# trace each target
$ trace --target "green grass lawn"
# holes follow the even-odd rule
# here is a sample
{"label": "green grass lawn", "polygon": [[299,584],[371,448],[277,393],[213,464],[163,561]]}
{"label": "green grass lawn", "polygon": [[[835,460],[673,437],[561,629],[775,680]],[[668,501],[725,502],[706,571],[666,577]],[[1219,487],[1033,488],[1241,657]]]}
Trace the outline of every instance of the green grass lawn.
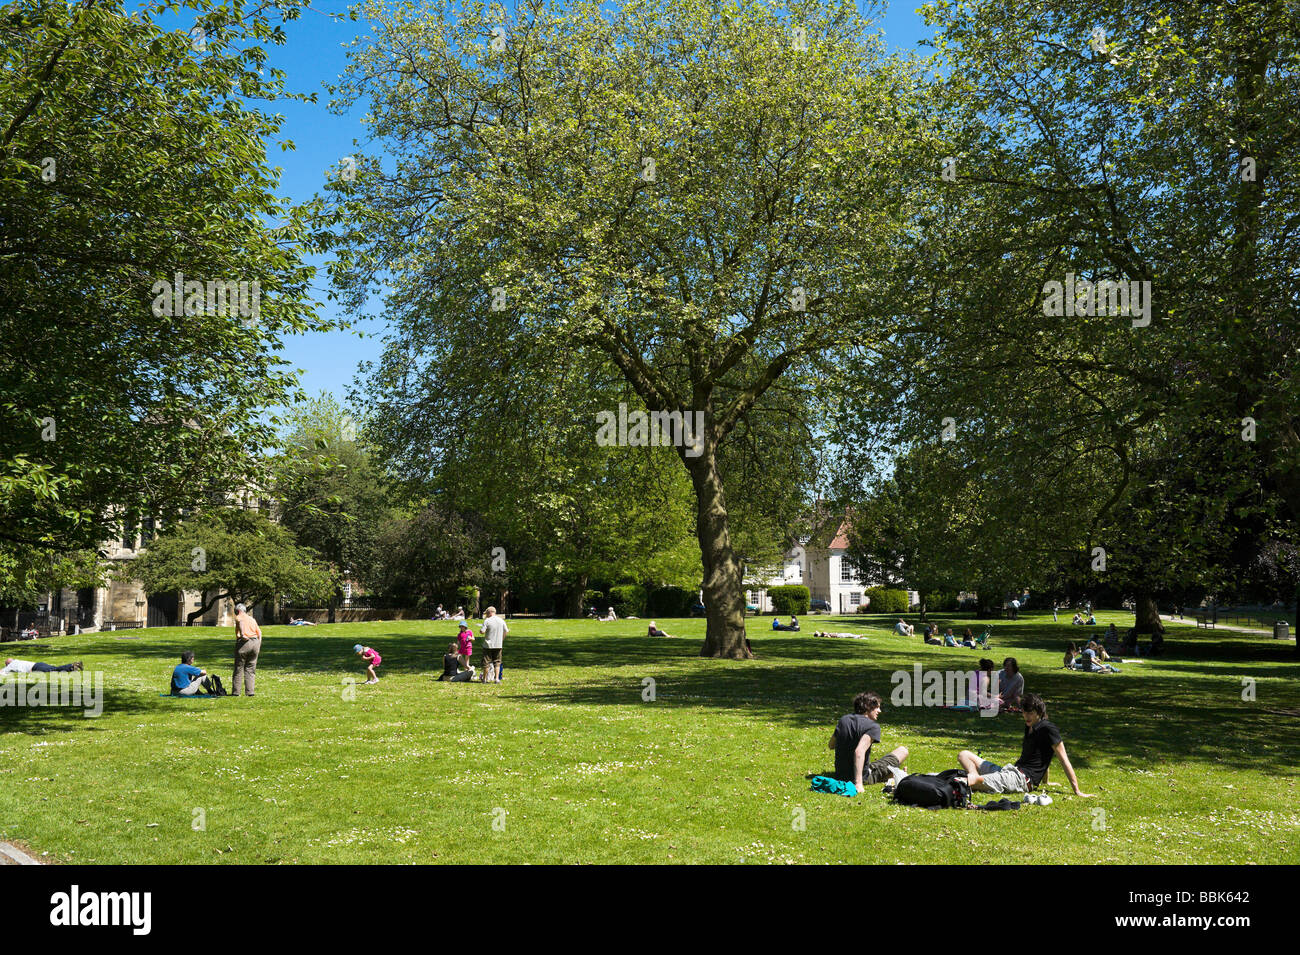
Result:
{"label": "green grass lawn", "polygon": [[[1268,712],[1300,708],[1293,643],[1172,625],[1163,657],[1106,677],[1060,670],[1063,645],[1086,630],[1027,613],[1018,622],[995,622],[991,657],[1018,656],[1030,691],[1044,695],[1090,800],[1074,798],[1054,764],[1051,805],[1001,813],[935,812],[893,805],[875,789],[853,799],[811,793],[805,775],[832,765],[826,741],[856,692],[871,688],[885,696],[884,746],[908,745],[914,772],[954,768],[958,749],[970,747],[1001,763],[1017,756],[1024,722],[1010,713],[991,719],[937,709],[890,707],[891,673],[913,667],[972,668],[980,652],[932,647],[889,633],[890,617],[807,617],[803,634],[772,634],[768,617],[750,621],[756,661],[726,662],[698,658],[703,620],[659,621],[680,640],[648,639],[644,622],[512,620],[501,686],[434,682],[455,625],[414,622],[266,628],[257,698],[181,701],[158,696],[182,648],[195,648],[200,665],[229,679],[233,634],[208,628],[135,630],[4,646],[0,655],[60,662],[79,659],[105,674],[105,710],[100,718],[49,708],[0,708],[0,836],[51,860],[88,863],[665,862],[736,863],[800,862],[1285,863],[1300,862],[1297,717]],[[364,673],[351,647],[372,644],[385,656],[378,686],[357,685],[350,700],[343,681]],[[830,628],[870,633],[869,641],[814,639],[811,630]],[[1099,613],[1099,621],[1126,627],[1129,614]],[[1256,680],[1254,702],[1242,700],[1244,677]],[[655,701],[642,701],[646,678],[655,680]]]}

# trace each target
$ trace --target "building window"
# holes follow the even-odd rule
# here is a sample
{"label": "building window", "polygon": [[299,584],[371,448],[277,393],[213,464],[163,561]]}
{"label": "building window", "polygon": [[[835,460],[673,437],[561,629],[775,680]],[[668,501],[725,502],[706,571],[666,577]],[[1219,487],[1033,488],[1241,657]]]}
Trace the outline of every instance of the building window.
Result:
{"label": "building window", "polygon": [[847,558],[841,557],[840,562],[840,578],[841,582],[848,582],[854,580],[853,566]]}
{"label": "building window", "polygon": [[860,606],[862,602],[862,592],[851,592],[849,596],[849,604],[852,606]]}
{"label": "building window", "polygon": [[122,548],[130,550],[135,548],[136,532],[136,526],[134,517],[128,516],[125,520],[123,526],[123,535],[121,541]]}
{"label": "building window", "polygon": [[142,521],[141,530],[141,546],[144,547],[149,545],[155,537],[156,523],[154,518],[147,518]]}

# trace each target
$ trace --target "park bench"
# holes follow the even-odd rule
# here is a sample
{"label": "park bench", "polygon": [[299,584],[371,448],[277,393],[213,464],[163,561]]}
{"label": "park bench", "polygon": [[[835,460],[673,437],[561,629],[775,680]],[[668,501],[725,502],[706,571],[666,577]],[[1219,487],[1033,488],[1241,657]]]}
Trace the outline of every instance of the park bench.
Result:
{"label": "park bench", "polygon": [[1198,609],[1194,614],[1197,628],[1215,629],[1217,622],[1217,608]]}

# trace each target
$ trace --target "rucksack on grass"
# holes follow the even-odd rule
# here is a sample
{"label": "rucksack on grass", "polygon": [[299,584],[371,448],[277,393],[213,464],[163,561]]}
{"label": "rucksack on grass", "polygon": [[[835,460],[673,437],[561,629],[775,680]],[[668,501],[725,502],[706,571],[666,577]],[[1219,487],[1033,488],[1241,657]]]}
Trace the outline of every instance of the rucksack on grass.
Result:
{"label": "rucksack on grass", "polygon": [[911,774],[900,780],[894,788],[893,797],[895,802],[935,809],[948,808],[966,808],[971,803],[971,790],[967,783],[965,770],[955,769],[936,774]]}

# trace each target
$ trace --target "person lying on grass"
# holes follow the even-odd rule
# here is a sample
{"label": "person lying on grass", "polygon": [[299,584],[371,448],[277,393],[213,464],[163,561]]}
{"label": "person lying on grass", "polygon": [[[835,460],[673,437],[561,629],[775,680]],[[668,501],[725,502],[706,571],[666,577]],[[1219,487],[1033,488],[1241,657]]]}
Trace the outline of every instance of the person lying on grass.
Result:
{"label": "person lying on grass", "polygon": [[835,752],[835,779],[856,784],[859,793],[865,792],[865,786],[885,782],[893,776],[892,769],[900,769],[908,756],[908,748],[901,746],[875,761],[870,760],[871,748],[882,739],[878,720],[882,707],[881,697],[872,691],[856,694],[853,701],[853,713],[841,717],[830,740],[829,749]]}
{"label": "person lying on grass", "polygon": [[7,658],[3,669],[0,669],[0,677],[11,673],[52,672],[71,672],[83,670],[81,661],[57,666],[38,661],[25,661],[12,658]]}
{"label": "person lying on grass", "polygon": [[900,617],[894,629],[897,634],[910,637],[914,635],[914,627],[908,624]]}
{"label": "person lying on grass", "polygon": [[363,662],[367,664],[367,671],[370,678],[364,682],[368,685],[377,683],[378,679],[375,668],[382,663],[382,657],[377,651],[359,644],[354,646],[354,652],[362,657]]}
{"label": "person lying on grass", "polygon": [[1059,729],[1047,719],[1046,703],[1037,694],[1024,694],[1022,701],[1023,715],[1026,727],[1019,759],[1013,764],[1004,767],[987,760],[969,750],[962,750],[958,755],[958,761],[967,774],[967,782],[973,791],[992,793],[1028,793],[1045,781],[1052,756],[1057,755],[1075,795],[1090,799],[1092,794],[1081,792],[1075,772],[1066,753]]}
{"label": "person lying on grass", "polygon": [[457,642],[452,642],[448,646],[443,662],[444,668],[442,675],[438,677],[438,681],[461,682],[469,682],[474,677],[474,668],[467,664],[463,670],[461,666],[462,661],[459,652],[460,648]]}
{"label": "person lying on grass", "polygon": [[649,624],[648,631],[648,635],[651,637],[672,637],[672,635],[659,629],[656,622],[652,620]]}
{"label": "person lying on grass", "polygon": [[171,683],[171,695],[187,696],[202,695],[202,682],[207,672],[194,666],[195,653],[191,650],[186,650],[181,655],[181,663],[174,668]]}
{"label": "person lying on grass", "polygon": [[867,636],[848,632],[814,631],[814,637],[846,638],[851,639],[866,639]]}

